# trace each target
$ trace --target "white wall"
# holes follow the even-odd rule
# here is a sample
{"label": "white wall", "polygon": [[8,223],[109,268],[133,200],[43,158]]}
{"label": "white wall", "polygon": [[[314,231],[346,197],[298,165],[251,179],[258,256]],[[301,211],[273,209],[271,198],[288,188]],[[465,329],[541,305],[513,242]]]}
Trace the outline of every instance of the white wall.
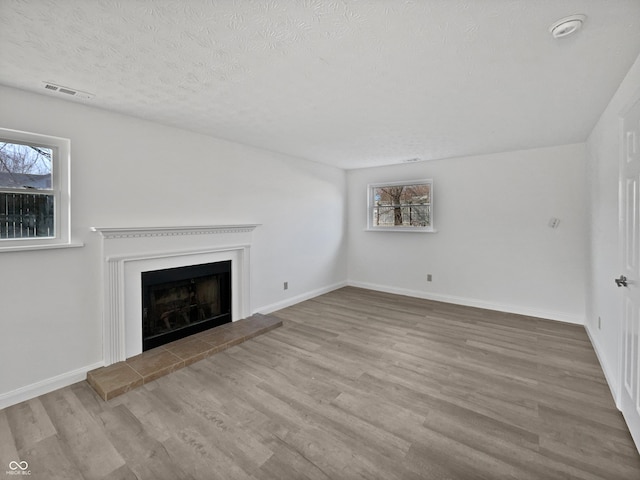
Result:
{"label": "white wall", "polygon": [[[346,278],[346,249],[345,224],[346,174],[342,170],[60,100],[0,86],[0,127],[70,138],[72,161],[72,227],[74,240],[84,242],[86,247],[74,249],[0,253],[0,407],[84,377],[85,370],[93,368],[102,361],[101,286],[99,236],[89,231],[90,226],[108,227],[252,223],[263,224],[253,232],[252,262],[252,311],[270,311],[343,284]],[[289,290],[283,291],[283,281],[289,281]]]}
{"label": "white wall", "polygon": [[[349,221],[349,282],[354,285],[434,299],[579,323],[584,323],[587,232],[585,201],[585,149],[583,144],[565,146],[349,171],[347,176],[349,197],[348,217]],[[366,219],[367,184],[386,181],[407,180],[431,177],[434,181],[434,223],[438,233],[373,232],[365,231]],[[559,227],[553,230],[546,225],[552,216],[560,219]],[[430,284],[426,279],[428,272],[434,276]]]}
{"label": "white wall", "polygon": [[[621,333],[621,293],[612,281],[621,274],[618,227],[618,194],[620,147],[620,113],[634,101],[640,99],[640,57],[638,57],[591,133],[587,141],[590,227],[590,270],[586,326],[617,402],[619,398],[620,380],[619,356]],[[598,316],[601,320],[601,327],[598,329]]]}

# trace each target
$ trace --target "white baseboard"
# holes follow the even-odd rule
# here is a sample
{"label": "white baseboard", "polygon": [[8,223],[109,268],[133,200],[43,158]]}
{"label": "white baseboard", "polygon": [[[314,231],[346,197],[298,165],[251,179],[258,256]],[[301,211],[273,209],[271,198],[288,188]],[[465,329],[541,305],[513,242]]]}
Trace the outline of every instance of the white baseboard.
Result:
{"label": "white baseboard", "polygon": [[341,282],[314,290],[268,305],[260,307],[254,310],[253,313],[269,314],[273,312],[296,304],[301,302],[338,289],[347,286],[347,281]]}
{"label": "white baseboard", "polygon": [[6,393],[0,394],[0,410],[7,407],[36,397],[73,384],[86,379],[87,372],[95,369],[104,366],[103,361],[93,364],[40,381],[14,390]]}
{"label": "white baseboard", "polygon": [[425,292],[357,281],[348,281],[347,285],[366,289],[396,294],[436,301],[486,309],[529,316],[546,319],[554,320],[573,324],[584,325],[584,318],[579,316],[563,313],[504,304],[489,302],[471,298],[459,297],[441,294],[436,294]]}
{"label": "white baseboard", "polygon": [[591,333],[591,328],[587,322],[585,325],[585,329],[593,347],[606,380],[617,408],[620,410],[621,407],[619,402],[620,398],[618,389],[619,385],[619,381],[613,374],[613,372],[605,358],[601,353],[602,350],[599,343],[596,339],[596,336]]}

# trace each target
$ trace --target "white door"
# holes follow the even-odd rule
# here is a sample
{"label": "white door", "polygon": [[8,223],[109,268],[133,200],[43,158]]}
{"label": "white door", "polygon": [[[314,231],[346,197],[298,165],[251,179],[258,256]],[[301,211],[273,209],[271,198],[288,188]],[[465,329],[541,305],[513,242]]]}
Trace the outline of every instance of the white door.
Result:
{"label": "white door", "polygon": [[621,206],[622,266],[622,274],[616,281],[622,292],[623,299],[622,318],[622,380],[621,409],[637,447],[640,449],[640,347],[639,339],[640,331],[640,128],[640,99],[623,115],[622,156],[620,170]]}

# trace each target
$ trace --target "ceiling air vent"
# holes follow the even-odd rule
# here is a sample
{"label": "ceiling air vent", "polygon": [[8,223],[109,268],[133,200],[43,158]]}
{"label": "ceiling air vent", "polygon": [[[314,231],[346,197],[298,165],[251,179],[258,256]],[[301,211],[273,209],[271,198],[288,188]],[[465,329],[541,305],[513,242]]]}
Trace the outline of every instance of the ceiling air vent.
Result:
{"label": "ceiling air vent", "polygon": [[43,82],[44,88],[50,91],[59,93],[68,96],[76,97],[86,99],[90,99],[94,97],[94,95],[89,93],[73,89],[48,82]]}

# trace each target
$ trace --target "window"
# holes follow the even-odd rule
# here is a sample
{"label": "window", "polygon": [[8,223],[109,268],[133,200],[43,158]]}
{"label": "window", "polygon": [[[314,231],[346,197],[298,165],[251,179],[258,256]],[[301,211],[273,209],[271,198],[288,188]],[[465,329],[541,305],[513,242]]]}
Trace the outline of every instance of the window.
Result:
{"label": "window", "polygon": [[414,180],[416,181],[393,182],[368,185],[368,229],[373,230],[433,232],[433,180]]}
{"label": "window", "polygon": [[69,165],[70,143],[67,139],[5,129],[0,129],[0,250],[8,250],[70,246],[69,201]]}

